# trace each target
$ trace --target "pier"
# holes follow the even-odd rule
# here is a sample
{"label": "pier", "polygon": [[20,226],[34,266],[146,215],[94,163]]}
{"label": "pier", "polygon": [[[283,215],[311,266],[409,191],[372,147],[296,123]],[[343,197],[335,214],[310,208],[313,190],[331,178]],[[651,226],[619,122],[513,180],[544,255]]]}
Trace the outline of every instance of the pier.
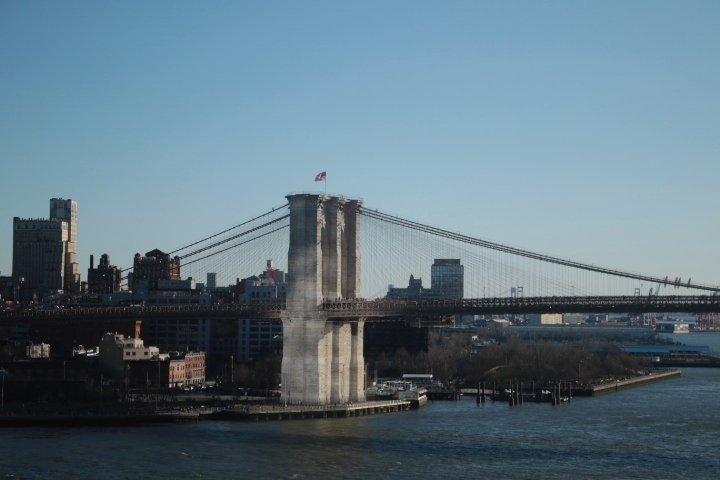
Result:
{"label": "pier", "polygon": [[619,391],[638,386],[678,377],[682,376],[680,370],[669,370],[665,371],[652,371],[647,375],[619,381],[613,382],[606,384],[577,389],[577,396],[596,396]]}
{"label": "pier", "polygon": [[608,381],[598,384],[582,385],[572,382],[563,382],[539,385],[534,382],[526,383],[510,383],[498,384],[497,382],[483,383],[476,388],[461,388],[457,390],[458,395],[441,399],[457,400],[460,395],[476,395],[478,404],[484,403],[487,396],[493,401],[508,401],[511,406],[520,405],[525,401],[538,402],[548,402],[554,405],[571,401],[573,396],[582,397],[591,397],[601,395],[674,378],[681,377],[681,370],[651,370],[640,376],[619,380]]}

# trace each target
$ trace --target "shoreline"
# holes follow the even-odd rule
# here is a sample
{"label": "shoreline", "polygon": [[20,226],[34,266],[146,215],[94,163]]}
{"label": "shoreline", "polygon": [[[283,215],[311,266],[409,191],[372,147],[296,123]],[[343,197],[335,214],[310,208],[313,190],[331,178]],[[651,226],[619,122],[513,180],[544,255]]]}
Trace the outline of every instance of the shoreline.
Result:
{"label": "shoreline", "polygon": [[354,404],[321,406],[243,405],[232,408],[198,409],[185,412],[126,413],[86,414],[8,414],[0,415],[0,427],[33,427],[37,426],[52,427],[130,426],[178,423],[196,423],[200,421],[240,421],[285,420],[328,418],[340,418],[406,411],[411,409],[411,401],[393,400],[391,401],[373,401]]}
{"label": "shoreline", "polygon": [[0,427],[81,427],[104,426],[122,426],[151,425],[171,423],[194,423],[199,421],[200,413],[174,413],[170,414],[158,413],[151,414],[66,414],[53,415],[43,414],[0,415]]}
{"label": "shoreline", "polygon": [[[187,411],[161,411],[150,413],[108,413],[104,414],[90,413],[83,414],[73,413],[4,414],[0,415],[0,427],[76,427],[153,425],[175,423],[196,423],[200,421],[271,421],[328,418],[340,418],[406,411],[411,409],[411,402],[407,401],[393,400],[391,401],[370,401],[354,404],[318,406],[248,405],[237,405],[232,408],[200,408]],[[602,385],[575,388],[571,391],[575,397],[594,397],[648,384],[680,377],[682,372],[678,369],[651,373],[640,377],[617,381]]]}

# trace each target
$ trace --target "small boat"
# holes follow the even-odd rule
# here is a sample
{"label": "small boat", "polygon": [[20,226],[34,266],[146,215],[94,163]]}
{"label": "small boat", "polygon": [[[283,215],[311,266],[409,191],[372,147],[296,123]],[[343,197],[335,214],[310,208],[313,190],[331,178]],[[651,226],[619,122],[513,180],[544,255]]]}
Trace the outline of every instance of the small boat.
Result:
{"label": "small boat", "polygon": [[427,389],[419,387],[415,387],[410,389],[398,391],[397,394],[397,398],[400,400],[405,400],[410,401],[412,407],[418,408],[427,404]]}
{"label": "small boat", "polygon": [[397,391],[392,389],[381,387],[372,387],[365,390],[366,401],[381,401],[392,400],[397,399]]}

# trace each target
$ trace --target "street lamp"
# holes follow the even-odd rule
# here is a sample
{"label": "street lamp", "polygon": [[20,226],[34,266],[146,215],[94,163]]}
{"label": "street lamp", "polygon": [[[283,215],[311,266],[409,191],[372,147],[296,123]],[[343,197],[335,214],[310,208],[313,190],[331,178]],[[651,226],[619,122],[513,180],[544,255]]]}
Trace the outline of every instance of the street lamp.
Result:
{"label": "street lamp", "polygon": [[157,405],[160,387],[160,359],[158,355],[158,369],[157,386],[157,390],[155,402],[156,412],[158,407]]}
{"label": "street lamp", "polygon": [[234,359],[232,355],[228,358],[230,358],[230,394],[234,396]]}
{"label": "street lamp", "polygon": [[342,404],[344,404],[344,383],[343,385],[344,377],[344,363],[339,366],[341,367],[340,372],[340,399]]}

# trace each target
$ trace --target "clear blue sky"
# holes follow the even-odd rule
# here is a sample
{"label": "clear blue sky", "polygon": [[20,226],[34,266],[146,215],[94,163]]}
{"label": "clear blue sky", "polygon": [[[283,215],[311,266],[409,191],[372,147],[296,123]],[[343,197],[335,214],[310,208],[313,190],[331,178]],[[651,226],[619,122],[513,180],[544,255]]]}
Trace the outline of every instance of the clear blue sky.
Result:
{"label": "clear blue sky", "polygon": [[284,203],[286,193],[323,190],[313,176],[327,170],[327,192],[364,198],[367,206],[455,231],[562,257],[651,275],[692,277],[694,281],[720,285],[718,246],[720,238],[720,5],[718,1],[486,2],[365,1],[361,2],[17,1],[0,1],[0,272],[12,273],[12,217],[48,217],[50,197],[74,198],[79,202],[79,259],[85,280],[89,256],[109,253],[115,265],[131,265],[133,253],[180,246]]}

